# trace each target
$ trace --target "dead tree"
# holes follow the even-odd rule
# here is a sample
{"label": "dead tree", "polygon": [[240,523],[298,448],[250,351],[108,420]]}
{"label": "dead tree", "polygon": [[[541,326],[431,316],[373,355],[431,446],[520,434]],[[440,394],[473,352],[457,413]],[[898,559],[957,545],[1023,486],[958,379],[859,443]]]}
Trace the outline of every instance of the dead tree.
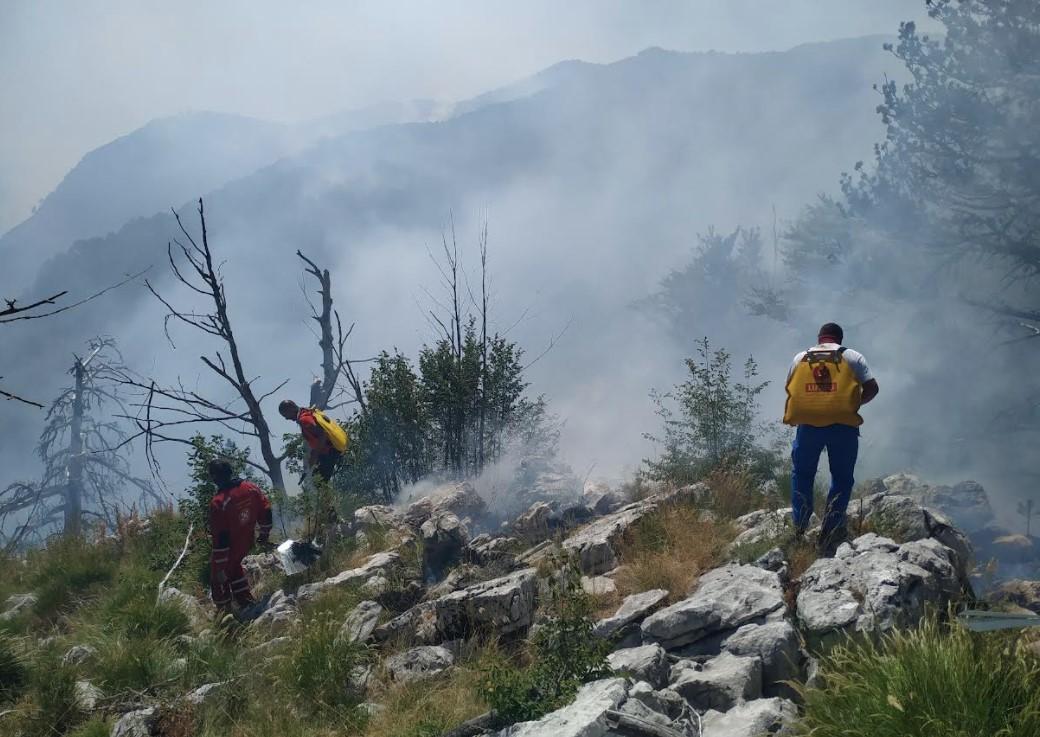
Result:
{"label": "dead tree", "polygon": [[3,548],[11,550],[32,539],[39,541],[52,531],[60,530],[67,536],[81,535],[83,518],[93,518],[114,529],[118,512],[126,506],[125,490],[135,490],[137,499],[143,506],[156,506],[167,502],[148,480],[135,476],[123,451],[128,432],[110,411],[121,414],[126,408],[118,390],[126,368],[112,339],[92,340],[87,358],[76,357],[70,372],[74,381],[51,403],[37,449],[45,470],[38,481],[13,483],[0,492],[0,529],[7,529],[7,520],[19,520],[4,540]]}
{"label": "dead tree", "polygon": [[173,213],[179,229],[187,243],[174,238],[167,248],[169,265],[178,282],[202,298],[207,306],[201,310],[175,307],[146,279],[146,287],[165,308],[164,329],[170,341],[169,324],[178,322],[216,339],[219,346],[211,356],[203,355],[199,359],[215,375],[234,390],[236,399],[229,403],[222,403],[185,387],[180,381],[174,386],[163,386],[128,375],[122,381],[139,391],[135,414],[130,418],[137,426],[135,437],[144,437],[146,454],[154,473],[158,475],[159,465],[154,452],[155,443],[173,442],[190,445],[191,439],[180,434],[184,430],[201,424],[216,425],[231,433],[245,436],[256,441],[259,446],[262,462],[248,461],[267,476],[275,489],[284,490],[282,467],[285,454],[275,452],[270,428],[262,409],[262,402],[282,388],[288,380],[261,394],[254,389],[255,377],[246,372],[229,313],[227,296],[220,268],[215,262],[208,237],[203,201],[200,197],[198,203],[201,237],[198,241],[186,228],[177,212]]}
{"label": "dead tree", "polygon": [[[99,291],[73,303],[59,307],[57,301],[69,293],[66,289],[62,291],[28,304],[20,305],[16,299],[4,298],[5,308],[0,311],[0,325],[22,321],[46,318],[68,311],[93,300],[116,288],[133,280],[146,272],[142,271],[126,278]],[[0,389],[0,397],[8,401],[15,401],[42,409],[44,405],[16,394]]]}
{"label": "dead tree", "polygon": [[[332,295],[330,270],[319,267],[298,249],[296,254],[306,265],[305,271],[317,280],[319,287],[318,294],[321,301],[320,309],[308,298],[313,318],[319,325],[319,346],[322,352],[321,377],[313,382],[310,393],[310,405],[322,410],[352,402],[356,402],[364,413],[365,402],[361,383],[354,369],[354,363],[346,356],[345,347],[354,327],[353,323],[344,331],[339,313],[335,309]],[[347,380],[351,397],[344,398],[345,389],[336,389],[341,375]]]}

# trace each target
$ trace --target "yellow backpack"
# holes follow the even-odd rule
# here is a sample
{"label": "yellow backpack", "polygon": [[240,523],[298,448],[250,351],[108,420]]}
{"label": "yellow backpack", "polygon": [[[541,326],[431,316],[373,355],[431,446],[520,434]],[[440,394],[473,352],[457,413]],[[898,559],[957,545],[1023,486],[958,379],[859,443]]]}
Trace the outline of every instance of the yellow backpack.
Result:
{"label": "yellow backpack", "polygon": [[787,383],[787,397],[783,422],[790,425],[810,425],[820,427],[835,424],[842,424],[857,427],[864,422],[858,411],[861,405],[862,387],[853,370],[843,356],[845,347],[834,350],[809,350],[793,369]]}
{"label": "yellow backpack", "polygon": [[317,423],[325,433],[331,444],[337,451],[341,453],[346,451],[349,443],[349,438],[345,430],[334,420],[330,418],[321,411],[315,408],[311,408],[315,419]]}

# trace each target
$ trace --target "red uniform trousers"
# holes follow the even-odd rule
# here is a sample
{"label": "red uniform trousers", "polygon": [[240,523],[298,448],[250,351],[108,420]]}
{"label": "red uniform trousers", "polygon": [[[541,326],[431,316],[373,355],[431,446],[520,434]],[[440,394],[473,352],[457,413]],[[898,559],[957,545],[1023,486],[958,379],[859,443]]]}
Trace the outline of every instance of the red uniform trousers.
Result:
{"label": "red uniform trousers", "polygon": [[210,504],[210,528],[212,536],[211,575],[211,597],[218,607],[227,607],[233,600],[241,606],[248,606],[254,601],[245,572],[241,564],[255,542],[255,530],[259,524],[260,540],[267,541],[272,525],[272,514],[270,502],[260,489],[253,483],[234,479],[229,486],[218,489]]}

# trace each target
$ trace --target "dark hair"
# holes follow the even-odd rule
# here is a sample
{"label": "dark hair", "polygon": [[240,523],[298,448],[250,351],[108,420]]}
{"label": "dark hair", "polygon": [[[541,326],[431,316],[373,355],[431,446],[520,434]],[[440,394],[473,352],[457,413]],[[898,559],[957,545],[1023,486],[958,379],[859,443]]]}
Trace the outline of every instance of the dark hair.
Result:
{"label": "dark hair", "polygon": [[219,458],[208,461],[207,470],[210,477],[217,485],[225,485],[233,479],[234,475],[234,471],[232,465],[228,459],[224,458]]}
{"label": "dark hair", "polygon": [[278,412],[284,416],[287,412],[292,412],[298,409],[296,403],[291,400],[286,399],[280,402],[278,406]]}
{"label": "dark hair", "polygon": [[838,343],[842,343],[843,339],[843,330],[837,323],[830,322],[823,325],[819,330],[818,337],[822,337],[826,336],[835,338]]}

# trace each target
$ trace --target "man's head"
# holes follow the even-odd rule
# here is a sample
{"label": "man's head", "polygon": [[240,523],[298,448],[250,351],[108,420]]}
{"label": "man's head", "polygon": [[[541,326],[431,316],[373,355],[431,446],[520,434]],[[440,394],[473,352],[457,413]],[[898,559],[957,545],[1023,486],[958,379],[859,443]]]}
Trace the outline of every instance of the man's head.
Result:
{"label": "man's head", "polygon": [[291,400],[284,400],[278,405],[278,410],[282,417],[289,420],[296,420],[300,410],[299,406]]}
{"label": "man's head", "polygon": [[208,464],[207,469],[210,479],[219,486],[224,486],[230,483],[234,476],[233,468],[230,462],[225,458],[212,459]]}
{"label": "man's head", "polygon": [[819,328],[818,337],[819,344],[828,343],[842,344],[843,340],[843,330],[837,323],[829,322]]}

